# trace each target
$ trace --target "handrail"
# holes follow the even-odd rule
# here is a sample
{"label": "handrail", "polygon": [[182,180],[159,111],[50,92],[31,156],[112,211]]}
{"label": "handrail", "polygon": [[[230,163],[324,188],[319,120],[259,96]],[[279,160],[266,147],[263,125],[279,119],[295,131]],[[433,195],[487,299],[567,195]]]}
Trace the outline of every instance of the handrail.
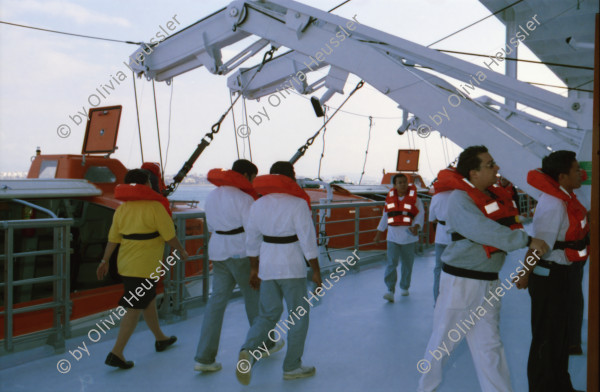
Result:
{"label": "handrail", "polygon": [[[360,266],[379,260],[385,255],[385,250],[375,250],[366,255],[360,250],[376,244],[372,241],[360,242],[360,236],[366,233],[374,233],[377,226],[367,221],[379,220],[380,216],[361,216],[361,208],[368,207],[380,207],[384,206],[384,201],[349,202],[317,204],[311,206],[313,221],[316,227],[325,230],[330,225],[355,222],[353,229],[347,233],[340,233],[331,235],[323,234],[323,231],[317,230],[318,240],[320,245],[319,260],[323,272],[338,265],[329,259],[345,258],[353,252],[361,256],[354,268],[359,271]],[[177,212],[172,215],[177,227],[177,236],[184,246],[188,240],[202,238],[202,245],[198,253],[188,260],[203,260],[203,272],[201,276],[185,277],[185,261],[179,260],[167,274],[164,281],[164,299],[159,311],[160,316],[170,321],[187,318],[187,306],[200,300],[204,303],[208,301],[211,274],[208,256],[208,245],[209,235],[205,221],[205,212]],[[349,219],[319,221],[319,210],[328,210],[345,209],[352,208],[353,217]],[[185,233],[187,219],[203,219],[203,235],[189,235]],[[351,245],[346,247],[331,249],[326,244],[329,240],[333,240],[352,235]],[[202,294],[191,295],[186,284],[196,281],[202,281]],[[429,236],[428,224],[425,224],[420,236],[419,247],[423,248]],[[423,200],[425,206],[429,205],[429,200]],[[371,225],[365,228],[365,224]]]}
{"label": "handrail", "polygon": [[[41,336],[47,336],[47,343],[53,345],[57,349],[65,349],[65,339],[70,333],[70,282],[69,278],[70,268],[70,229],[74,219],[52,218],[47,219],[37,219],[0,221],[0,229],[4,231],[4,255],[0,258],[4,263],[4,281],[0,285],[4,292],[4,310],[0,311],[0,315],[4,316],[4,347],[7,352],[14,351],[14,343],[31,341]],[[53,309],[53,327],[39,333],[16,337],[13,336],[13,324],[15,314],[32,312],[48,308]],[[51,249],[46,250],[14,252],[15,230],[21,230],[26,228],[53,228],[53,241]],[[51,281],[53,285],[52,302],[28,306],[15,309],[13,290],[18,286]],[[52,275],[14,280],[14,267],[16,259],[37,255],[52,255],[53,261],[53,270]]]}
{"label": "handrail", "polygon": [[40,206],[24,200],[18,199],[9,199],[17,203],[25,205],[43,212],[47,214],[52,218],[58,218],[55,213],[50,210]]}

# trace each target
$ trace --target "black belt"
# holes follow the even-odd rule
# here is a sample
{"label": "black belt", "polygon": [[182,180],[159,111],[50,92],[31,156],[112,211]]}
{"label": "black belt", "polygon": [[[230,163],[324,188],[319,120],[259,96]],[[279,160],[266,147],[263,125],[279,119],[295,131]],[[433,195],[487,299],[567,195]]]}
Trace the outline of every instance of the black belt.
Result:
{"label": "black belt", "polygon": [[240,227],[227,231],[222,231],[218,230],[214,231],[218,234],[225,235],[232,235],[242,233],[245,231],[243,226],[240,226]]}
{"label": "black belt", "polygon": [[536,266],[538,266],[552,270],[552,269],[563,268],[569,268],[570,266],[571,265],[560,264],[553,261],[545,260],[541,259],[537,261]]}
{"label": "black belt", "polygon": [[477,271],[465,269],[453,266],[443,263],[442,268],[443,271],[451,275],[461,277],[479,280],[483,280],[488,281],[498,280],[498,273]]}
{"label": "black belt", "polygon": [[121,236],[125,239],[132,240],[147,240],[156,238],[160,236],[159,231],[154,231],[156,232],[148,233],[142,233],[124,234]]}
{"label": "black belt", "polygon": [[589,232],[584,238],[576,241],[556,241],[553,248],[554,249],[564,250],[565,249],[571,249],[579,251],[584,250],[590,243]]}
{"label": "black belt", "polygon": [[536,266],[545,267],[543,268],[551,269],[558,265],[554,262],[541,259],[537,261]]}
{"label": "black belt", "polygon": [[[457,241],[465,239],[469,240],[469,239],[456,232],[452,232],[454,233],[451,233],[451,240],[453,241]],[[490,253],[492,254],[500,252],[505,253],[507,253],[500,249],[498,249]],[[474,242],[473,240],[472,242]]]}
{"label": "black belt", "polygon": [[263,235],[263,241],[268,243],[279,244],[286,244],[295,242],[299,241],[297,235],[288,236],[284,236],[280,237]]}
{"label": "black belt", "polygon": [[451,235],[451,240],[453,241],[457,241],[465,239],[467,239],[467,238],[456,232],[452,232]]}
{"label": "black belt", "polygon": [[511,216],[502,218],[496,220],[495,221],[500,224],[505,226],[509,227],[515,224],[518,224],[517,217],[515,216]]}
{"label": "black belt", "polygon": [[406,211],[389,211],[391,212],[387,212],[389,218],[390,217],[401,216],[401,215],[406,216],[413,218],[415,215]]}

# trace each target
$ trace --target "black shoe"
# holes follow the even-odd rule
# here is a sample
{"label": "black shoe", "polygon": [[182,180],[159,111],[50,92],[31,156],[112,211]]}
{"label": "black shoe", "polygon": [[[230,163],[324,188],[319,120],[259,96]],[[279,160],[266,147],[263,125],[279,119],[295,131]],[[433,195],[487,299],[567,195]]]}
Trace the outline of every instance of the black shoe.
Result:
{"label": "black shoe", "polygon": [[177,337],[172,335],[169,339],[160,341],[155,341],[155,349],[157,352],[161,352],[177,341]]}
{"label": "black shoe", "polygon": [[133,367],[135,362],[131,361],[125,361],[120,358],[111,352],[107,355],[105,362],[106,365],[114,367],[118,367],[122,369],[129,369]]}

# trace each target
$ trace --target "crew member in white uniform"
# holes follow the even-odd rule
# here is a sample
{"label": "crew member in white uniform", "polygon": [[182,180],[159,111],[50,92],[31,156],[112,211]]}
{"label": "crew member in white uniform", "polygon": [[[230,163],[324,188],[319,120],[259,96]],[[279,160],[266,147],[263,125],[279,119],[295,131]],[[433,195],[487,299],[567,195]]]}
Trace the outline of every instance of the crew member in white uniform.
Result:
{"label": "crew member in white uniform", "polygon": [[[320,287],[321,283],[315,227],[307,200],[284,193],[275,192],[264,195],[252,205],[248,222],[247,231],[246,249],[251,262],[251,286],[260,288],[259,313],[252,325],[240,352],[236,375],[240,383],[247,385],[250,381],[253,362],[270,354],[259,349],[270,341],[278,341],[286,337],[277,329],[277,334],[270,332],[280,320],[284,308],[281,300],[285,299],[288,318],[293,324],[287,324],[287,351],[283,364],[283,379],[291,379],[307,377],[315,375],[315,367],[302,366],[302,358],[309,321],[309,303],[304,299],[307,295],[306,259],[313,270],[312,280]],[[270,173],[274,175],[285,176],[285,180],[303,192],[296,184],[294,169],[292,163],[279,161],[272,165]],[[259,193],[263,193],[260,188],[256,187],[257,179],[254,184]],[[243,366],[251,365],[249,369]]]}
{"label": "crew member in white uniform", "polygon": [[[482,392],[512,392],[509,372],[499,331],[499,319],[501,302],[496,290],[508,289],[498,279],[498,272],[502,266],[507,252],[528,246],[544,253],[549,249],[544,241],[529,237],[524,230],[513,230],[487,217],[466,191],[455,188],[448,199],[447,220],[449,230],[464,238],[452,241],[442,255],[443,266],[440,281],[440,293],[434,309],[433,330],[423,360],[430,364],[418,369],[423,373],[418,384],[418,392],[433,392],[442,382],[443,365],[459,342],[465,337],[469,346]],[[470,146],[461,153],[456,170],[463,181],[468,178],[468,187],[475,188],[483,193],[496,182],[498,167],[485,146]],[[501,250],[488,256],[484,244]]]}
{"label": "crew member in white uniform", "polygon": [[[195,371],[210,372],[218,371],[222,368],[221,363],[215,361],[217,355],[225,310],[234,288],[238,284],[244,297],[246,314],[250,325],[258,313],[258,291],[251,288],[249,284],[250,274],[250,262],[246,254],[246,237],[245,230],[250,209],[254,201],[252,196],[233,186],[219,186],[207,195],[205,206],[207,227],[211,234],[208,246],[208,255],[213,265],[213,277],[212,292],[205,310],[201,333],[195,357],[196,363],[194,367]],[[257,167],[249,161],[241,159],[234,162],[232,171],[244,176],[250,183],[255,178],[258,171]]]}
{"label": "crew member in white uniform", "polygon": [[[543,159],[541,170],[532,170],[528,176],[528,183],[543,192],[539,198],[533,219],[533,232],[534,236],[544,239],[553,250],[543,255],[540,261],[532,258],[535,268],[530,270],[516,283],[518,288],[528,288],[531,299],[531,315],[532,337],[527,370],[530,392],[574,392],[568,370],[569,358],[568,324],[569,308],[574,305],[570,303],[569,291],[573,289],[569,284],[570,270],[577,268],[577,264],[584,263],[588,256],[589,228],[587,221],[587,210],[577,199],[573,191],[582,185],[581,172],[574,152],[562,150],[552,153]],[[566,234],[572,224],[581,237],[576,240],[566,241]],[[526,259],[532,255],[531,251],[526,255]],[[567,256],[566,249],[571,249]]]}
{"label": "crew member in white uniform", "polygon": [[[447,226],[446,222],[447,218],[447,204],[451,191],[438,192],[436,189],[436,192],[432,198],[429,208],[429,222],[437,222],[435,238],[435,253],[436,261],[434,269],[434,285],[433,283],[434,305],[437,300],[439,293],[439,284],[442,267],[442,262],[441,258],[442,254],[451,241],[451,237],[447,230]],[[435,183],[433,185],[435,189]]]}

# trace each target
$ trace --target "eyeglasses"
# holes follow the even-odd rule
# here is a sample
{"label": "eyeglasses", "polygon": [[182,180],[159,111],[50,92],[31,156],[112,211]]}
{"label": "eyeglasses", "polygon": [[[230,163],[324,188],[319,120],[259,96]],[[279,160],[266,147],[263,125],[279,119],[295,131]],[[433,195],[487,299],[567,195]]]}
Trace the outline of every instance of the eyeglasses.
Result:
{"label": "eyeglasses", "polygon": [[486,167],[490,169],[492,169],[496,166],[496,162],[493,160],[488,163],[484,165]]}

